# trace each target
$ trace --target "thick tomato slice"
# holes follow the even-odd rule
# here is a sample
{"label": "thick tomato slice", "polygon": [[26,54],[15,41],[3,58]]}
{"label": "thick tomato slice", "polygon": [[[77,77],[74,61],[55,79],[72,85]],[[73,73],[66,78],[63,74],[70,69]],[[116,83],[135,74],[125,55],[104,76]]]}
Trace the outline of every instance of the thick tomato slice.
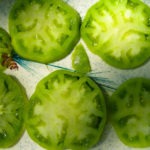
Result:
{"label": "thick tomato slice", "polygon": [[46,77],[39,82],[34,93],[31,98],[29,102],[29,107],[27,117],[27,130],[32,139],[40,145],[48,149],[62,150],[64,149],[87,150],[91,147],[95,145],[99,140],[105,125],[106,119],[106,108],[104,98],[100,89],[90,78],[83,76],[73,72],[61,70],[57,70]]}
{"label": "thick tomato slice", "polygon": [[48,63],[56,61],[61,59],[68,55],[74,47],[78,41],[80,37],[80,24],[81,20],[78,12],[66,3],[61,0],[28,0],[24,1],[16,0],[16,1],[12,8],[10,12],[9,21],[9,28],[10,34],[12,38],[12,44],[17,54],[24,58],[35,61],[43,63]]}
{"label": "thick tomato slice", "polygon": [[118,87],[119,88],[115,91],[110,99],[110,109],[111,121],[115,129],[117,134],[123,143],[129,146],[134,147],[146,147],[150,146],[150,121],[149,117],[150,113],[150,79],[142,78],[133,78],[128,80]]}
{"label": "thick tomato slice", "polygon": [[25,93],[25,91],[22,86],[14,77],[1,73],[0,74],[0,148],[4,148],[9,147],[17,143],[17,142],[21,137],[23,133],[25,128],[25,123],[24,125],[25,120],[25,116],[27,104],[27,97]]}
{"label": "thick tomato slice", "polygon": [[81,35],[83,39],[91,51],[95,54],[99,56],[106,62],[110,65],[118,68],[125,69],[134,68],[140,66],[148,60],[150,56],[150,8],[145,4],[139,0],[101,0],[93,5],[88,11],[83,21],[81,29]]}

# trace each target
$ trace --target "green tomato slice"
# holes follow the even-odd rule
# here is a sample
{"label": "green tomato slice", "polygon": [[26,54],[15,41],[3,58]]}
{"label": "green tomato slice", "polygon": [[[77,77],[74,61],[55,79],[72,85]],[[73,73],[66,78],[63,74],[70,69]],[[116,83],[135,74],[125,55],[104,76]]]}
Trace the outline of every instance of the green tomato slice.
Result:
{"label": "green tomato slice", "polygon": [[39,82],[34,93],[31,97],[28,108],[27,121],[27,130],[31,138],[40,145],[45,148],[50,149],[61,150],[65,149],[82,150],[87,150],[98,142],[103,131],[106,120],[106,109],[104,100],[103,95],[99,87],[89,78],[78,74],[73,72],[61,70],[57,70],[46,77]]}
{"label": "green tomato slice", "polygon": [[10,12],[9,21],[9,28],[10,34],[12,38],[12,44],[15,50],[21,57],[31,60],[43,63],[48,63],[56,61],[61,59],[68,55],[74,47],[80,37],[80,33],[79,29],[81,20],[79,15],[76,10],[75,10],[70,6],[66,3],[61,0],[29,0],[23,1],[17,0],[13,6]]}
{"label": "green tomato slice", "polygon": [[150,56],[150,8],[145,4],[139,0],[101,0],[91,7],[88,11],[83,21],[81,29],[81,35],[83,39],[91,51],[102,58],[106,62],[110,65],[118,68],[125,69],[134,68],[140,66],[148,60]]}
{"label": "green tomato slice", "polygon": [[149,117],[150,113],[150,79],[142,78],[133,78],[128,80],[118,87],[119,88],[115,91],[110,99],[110,109],[111,121],[115,129],[117,134],[122,142],[127,145],[133,147],[146,147],[150,146],[150,121]]}
{"label": "green tomato slice", "polygon": [[72,67],[78,72],[83,73],[87,73],[91,71],[91,67],[89,59],[85,49],[81,43],[77,45],[74,50],[72,54]]}
{"label": "green tomato slice", "polygon": [[24,90],[22,86],[14,77],[1,73],[0,74],[0,148],[4,148],[12,146],[18,142],[18,141],[21,137],[24,131],[25,114],[27,105],[27,97]]}
{"label": "green tomato slice", "polygon": [[4,70],[6,68],[3,64],[4,58],[3,59],[3,54],[5,54],[10,55],[12,50],[11,40],[10,36],[5,29],[1,28],[0,29],[0,70]]}

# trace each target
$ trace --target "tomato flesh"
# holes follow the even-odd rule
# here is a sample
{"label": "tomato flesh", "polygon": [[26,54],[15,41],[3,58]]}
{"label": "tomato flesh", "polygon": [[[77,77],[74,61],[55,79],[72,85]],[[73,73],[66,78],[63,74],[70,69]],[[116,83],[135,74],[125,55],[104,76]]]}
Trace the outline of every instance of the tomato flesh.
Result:
{"label": "tomato flesh", "polygon": [[81,43],[77,45],[74,50],[72,54],[72,67],[78,72],[85,74],[91,71],[91,67],[89,59],[85,49],[83,45]]}

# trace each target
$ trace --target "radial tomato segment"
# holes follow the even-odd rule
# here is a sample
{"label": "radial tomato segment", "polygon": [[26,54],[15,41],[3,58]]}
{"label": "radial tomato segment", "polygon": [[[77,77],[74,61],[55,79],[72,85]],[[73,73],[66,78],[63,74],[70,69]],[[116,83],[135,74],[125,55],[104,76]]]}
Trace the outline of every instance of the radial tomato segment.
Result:
{"label": "radial tomato segment", "polygon": [[87,77],[82,76],[73,72],[67,71],[59,70],[52,73],[46,77],[38,84],[35,92],[32,96],[30,100],[28,113],[27,118],[27,129],[30,136],[34,140],[42,146],[46,148],[56,149],[60,150],[65,149],[76,149],[87,150],[99,141],[105,124],[106,118],[106,111],[104,99],[100,89],[92,80]]}
{"label": "radial tomato segment", "polygon": [[91,71],[91,67],[89,58],[84,47],[80,42],[75,48],[72,54],[72,67],[78,72],[85,74]]}

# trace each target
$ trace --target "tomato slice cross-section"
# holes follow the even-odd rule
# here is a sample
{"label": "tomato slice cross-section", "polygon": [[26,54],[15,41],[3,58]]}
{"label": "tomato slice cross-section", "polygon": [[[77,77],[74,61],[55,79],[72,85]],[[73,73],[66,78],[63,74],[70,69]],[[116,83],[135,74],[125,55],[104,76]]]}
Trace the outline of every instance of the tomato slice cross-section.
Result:
{"label": "tomato slice cross-section", "polygon": [[134,68],[139,66],[145,63],[150,57],[150,7],[145,4],[139,0],[100,0],[90,8],[84,18],[81,28],[81,35],[83,39],[89,48],[92,52],[100,57],[107,63],[112,66],[117,68],[124,69]]}
{"label": "tomato slice cross-section", "polygon": [[150,113],[150,79],[142,78],[133,78],[126,81],[121,85],[120,85],[116,91],[115,91],[110,99],[110,104],[109,102],[110,108],[111,121],[117,134],[123,143],[129,146],[134,147],[146,147],[150,146],[150,121],[149,117]]}
{"label": "tomato slice cross-section", "polygon": [[21,137],[24,131],[25,127],[25,116],[27,105],[27,97],[25,91],[22,86],[14,77],[1,73],[0,74],[0,148],[6,148],[12,146],[18,142],[18,141]]}
{"label": "tomato slice cross-section", "polygon": [[46,148],[51,149],[59,150],[66,149],[74,149],[87,150],[91,147],[95,145],[99,140],[104,128],[106,120],[106,108],[104,98],[100,88],[96,85],[94,81],[89,78],[85,76],[80,75],[74,72],[67,71],[61,70],[57,70],[52,73],[40,81],[37,86],[36,89],[29,102],[29,107],[27,117],[27,130],[32,139],[40,145]]}
{"label": "tomato slice cross-section", "polygon": [[61,59],[67,56],[71,52],[78,41],[80,37],[80,23],[81,21],[79,13],[65,2],[62,0],[29,0],[23,1],[17,0],[13,6],[10,12],[9,19],[9,28],[10,34],[12,38],[12,44],[17,54],[26,59],[27,59],[43,63],[48,63],[56,61]]}

